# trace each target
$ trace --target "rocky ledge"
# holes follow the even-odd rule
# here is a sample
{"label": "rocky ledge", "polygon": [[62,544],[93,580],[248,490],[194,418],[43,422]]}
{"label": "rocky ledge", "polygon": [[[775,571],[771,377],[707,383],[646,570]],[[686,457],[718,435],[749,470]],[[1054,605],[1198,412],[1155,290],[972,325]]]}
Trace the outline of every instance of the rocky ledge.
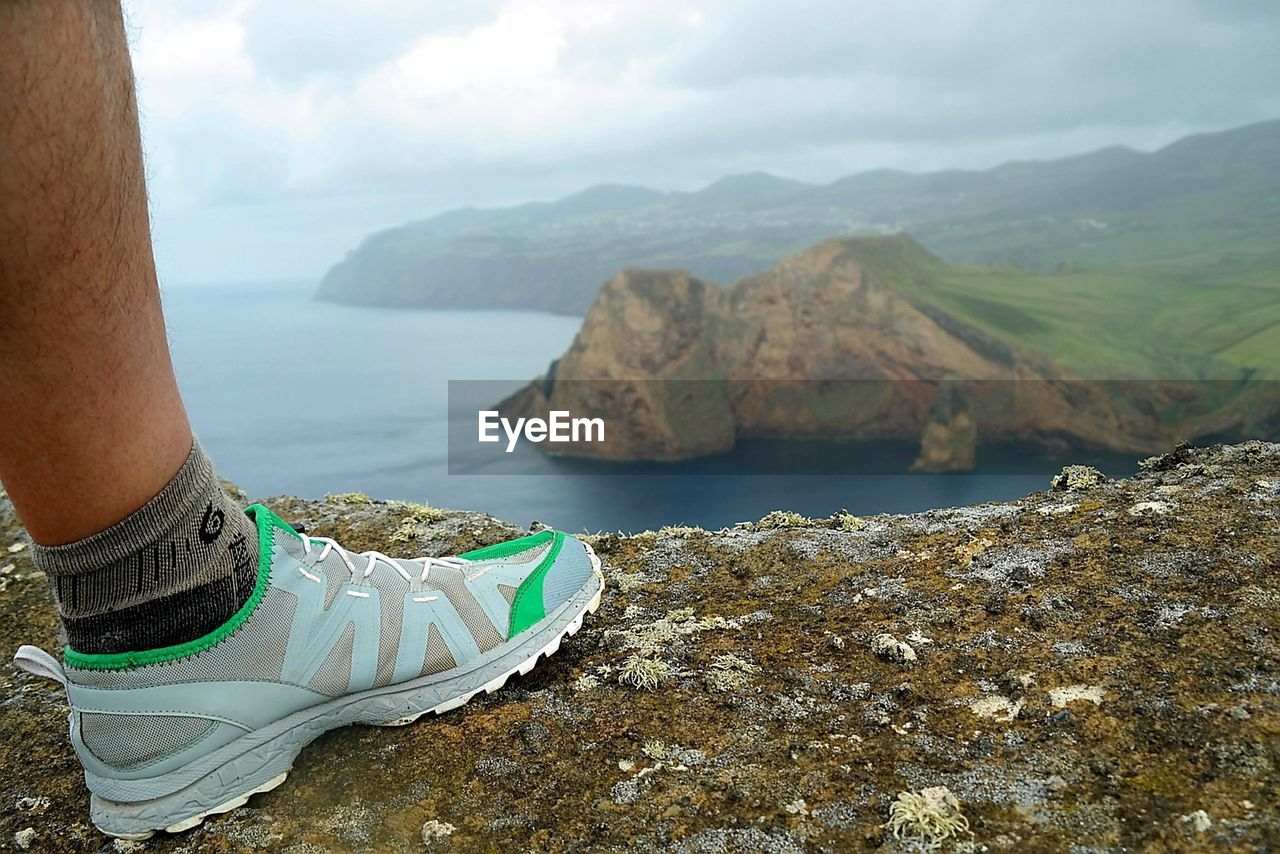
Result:
{"label": "rocky ledge", "polygon": [[[654,849],[686,851],[910,850],[935,843],[958,850],[1253,850],[1280,846],[1280,537],[1280,444],[1247,444],[1166,454],[1128,481],[1106,482],[1087,470],[1068,470],[1049,490],[1018,501],[900,516],[804,518],[786,512],[717,533],[689,528],[592,538],[610,580],[603,608],[562,650],[528,676],[455,712],[402,729],[353,728],[330,733],[303,753],[284,786],[189,833],[136,846],[155,851],[511,849]],[[43,851],[132,849],[102,838],[87,822],[85,789],[66,740],[61,691],[5,665],[3,679],[0,844]],[[492,517],[334,495],[323,501],[269,500],[284,516],[358,547],[445,555],[520,533]],[[10,505],[0,497],[0,603],[6,652],[23,642],[57,643],[48,595],[25,554]]]}

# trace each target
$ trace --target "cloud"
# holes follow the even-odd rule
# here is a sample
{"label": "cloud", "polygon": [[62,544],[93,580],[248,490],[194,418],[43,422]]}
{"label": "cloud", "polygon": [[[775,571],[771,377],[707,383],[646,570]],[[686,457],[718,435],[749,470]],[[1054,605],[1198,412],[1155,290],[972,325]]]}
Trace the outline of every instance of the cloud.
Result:
{"label": "cloud", "polygon": [[284,85],[300,85],[321,80],[337,88],[404,53],[425,32],[465,31],[490,21],[500,4],[494,0],[433,0],[429,3],[406,3],[401,0],[367,0],[355,5],[345,0],[317,0],[304,4],[291,0],[253,3],[241,17],[246,29],[246,50],[261,73]]}
{"label": "cloud", "polygon": [[1238,124],[1278,115],[1280,8],[1267,4],[1174,0],[1159,7],[1089,0],[1069,5],[1011,4],[989,0],[808,1],[786,4],[714,0],[662,3],[640,0],[453,0],[421,4],[374,0],[356,5],[328,0],[219,0],[207,3],[131,0],[129,10],[157,231],[163,264],[174,279],[319,274],[367,231],[454,206],[546,198],[606,180],[685,188],[735,171],[762,169],[818,181],[872,167],[927,168],[989,165],[1012,157],[1055,156],[1113,143],[1152,147],[1191,131]]}

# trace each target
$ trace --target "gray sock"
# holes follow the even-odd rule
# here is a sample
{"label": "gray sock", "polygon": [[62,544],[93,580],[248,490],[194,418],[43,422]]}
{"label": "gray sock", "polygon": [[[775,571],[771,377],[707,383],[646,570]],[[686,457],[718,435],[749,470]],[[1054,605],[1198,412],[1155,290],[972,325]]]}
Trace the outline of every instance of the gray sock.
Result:
{"label": "gray sock", "polygon": [[112,527],[77,542],[49,547],[33,544],[34,565],[47,573],[71,649],[85,653],[113,653],[151,649],[194,640],[226,622],[251,595],[258,573],[257,525],[223,489],[199,443],[194,440],[189,457],[170,483],[146,505]]}

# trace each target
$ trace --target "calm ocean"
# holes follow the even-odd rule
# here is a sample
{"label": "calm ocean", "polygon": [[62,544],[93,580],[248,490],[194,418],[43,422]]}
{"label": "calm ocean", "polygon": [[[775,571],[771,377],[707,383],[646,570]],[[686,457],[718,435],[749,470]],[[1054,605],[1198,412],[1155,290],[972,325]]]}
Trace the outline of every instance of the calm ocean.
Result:
{"label": "calm ocean", "polygon": [[[1063,461],[983,456],[984,474],[734,475],[735,454],[711,461],[696,475],[628,475],[530,454],[527,475],[449,474],[446,457],[448,379],[513,380],[536,376],[569,346],[580,319],[529,312],[436,312],[348,307],[311,301],[314,285],[237,285],[167,288],[165,304],[175,365],[193,424],[221,473],[257,499],[286,493],[307,497],[348,491],[486,512],[523,526],[536,520],[567,530],[640,530],[668,524],[695,524],[712,528],[752,519],[779,508],[821,517],[844,508],[855,514],[901,512],[1011,498],[1046,488],[1048,477]],[[812,460],[814,453],[861,453],[849,445],[833,451],[811,443],[755,442],[734,451],[759,471],[759,458]],[[869,452],[879,473],[910,463],[914,449],[904,443],[880,443]],[[1133,470],[1132,460],[1094,460],[1113,475]]]}

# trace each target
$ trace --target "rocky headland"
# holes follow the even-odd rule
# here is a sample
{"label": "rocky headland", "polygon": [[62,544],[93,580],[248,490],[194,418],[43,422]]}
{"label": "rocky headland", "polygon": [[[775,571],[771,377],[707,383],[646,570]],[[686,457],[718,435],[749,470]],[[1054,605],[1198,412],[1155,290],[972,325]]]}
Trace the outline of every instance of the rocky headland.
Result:
{"label": "rocky headland", "polygon": [[[806,518],[784,511],[723,531],[682,528],[591,537],[610,582],[601,610],[556,655],[499,691],[454,712],[401,729],[352,728],[329,733],[304,752],[283,786],[184,835],[115,845],[88,824],[85,787],[66,739],[65,704],[58,687],[2,665],[0,845],[37,851],[418,851],[422,850],[911,851],[933,844],[960,851],[1268,850],[1280,839],[1280,444],[1252,443],[1160,455],[1129,481],[1107,481],[1089,469],[1070,467],[1044,491],[1016,501],[897,516]],[[344,494],[323,500],[267,499],[284,517],[360,548],[443,556],[521,533],[492,517]],[[0,495],[0,594],[6,655],[24,641],[55,648],[57,631],[45,582],[32,567],[10,504]]]}
{"label": "rocky headland", "polygon": [[1193,383],[1111,383],[1084,379],[1014,341],[988,333],[919,297],[902,284],[929,276],[944,264],[906,235],[833,240],[788,257],[768,271],[722,288],[681,271],[628,270],[605,283],[569,350],[543,376],[499,405],[507,417],[544,417],[553,409],[605,420],[605,442],[582,441],[540,446],[548,454],[615,460],[679,460],[728,451],[739,438],[908,439],[922,444],[914,468],[933,471],[970,470],[982,443],[1024,442],[1059,452],[1071,448],[1142,454],[1225,426],[1194,404],[1199,391]]}

